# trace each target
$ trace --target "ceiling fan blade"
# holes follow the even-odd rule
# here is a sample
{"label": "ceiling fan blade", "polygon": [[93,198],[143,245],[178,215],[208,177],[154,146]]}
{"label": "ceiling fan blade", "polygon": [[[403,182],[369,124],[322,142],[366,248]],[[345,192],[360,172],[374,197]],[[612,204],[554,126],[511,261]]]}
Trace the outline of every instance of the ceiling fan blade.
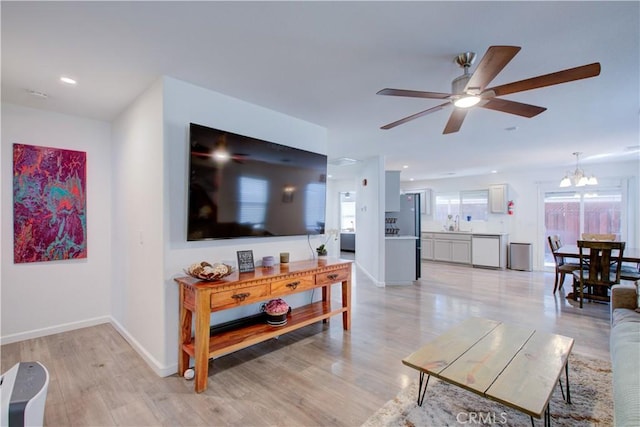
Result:
{"label": "ceiling fan blade", "polygon": [[454,108],[454,109],[444,129],[443,134],[448,134],[458,132],[460,129],[468,110],[463,108]]}
{"label": "ceiling fan blade", "polygon": [[521,116],[529,118],[533,117],[547,110],[546,108],[518,102],[496,98],[491,98],[485,103],[480,104],[479,107]]}
{"label": "ceiling fan blade", "polygon": [[499,96],[549,86],[597,76],[599,76],[601,68],[600,63],[599,62],[560,71],[527,79],[487,89],[494,92],[495,96]]}
{"label": "ceiling fan blade", "polygon": [[521,47],[515,46],[490,46],[478,65],[472,76],[465,87],[465,91],[473,91],[482,92],[484,89],[516,55],[520,51]]}
{"label": "ceiling fan blade", "polygon": [[448,102],[417,113],[399,120],[381,127],[381,129],[387,130],[415,119],[434,112],[438,111],[451,104]]}
{"label": "ceiling fan blade", "polygon": [[378,95],[389,95],[394,96],[413,97],[417,98],[440,99],[447,99],[452,95],[448,93],[431,92],[397,89],[386,88],[377,92]]}

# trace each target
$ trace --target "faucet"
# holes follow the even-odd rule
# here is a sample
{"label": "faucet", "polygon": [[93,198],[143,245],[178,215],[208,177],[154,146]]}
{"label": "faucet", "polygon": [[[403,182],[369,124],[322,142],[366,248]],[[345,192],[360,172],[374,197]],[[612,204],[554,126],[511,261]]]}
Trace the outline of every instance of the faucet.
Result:
{"label": "faucet", "polygon": [[454,229],[455,231],[459,231],[459,215],[456,215],[455,218],[454,225]]}

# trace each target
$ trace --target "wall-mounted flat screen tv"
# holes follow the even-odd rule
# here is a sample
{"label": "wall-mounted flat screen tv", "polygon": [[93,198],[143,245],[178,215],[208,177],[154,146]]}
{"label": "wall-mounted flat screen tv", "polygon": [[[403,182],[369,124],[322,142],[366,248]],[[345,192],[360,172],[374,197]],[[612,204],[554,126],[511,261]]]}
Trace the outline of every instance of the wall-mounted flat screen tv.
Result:
{"label": "wall-mounted flat screen tv", "polygon": [[327,156],[225,131],[190,123],[190,146],[187,235],[188,241],[229,238],[308,235],[324,234],[325,224]]}

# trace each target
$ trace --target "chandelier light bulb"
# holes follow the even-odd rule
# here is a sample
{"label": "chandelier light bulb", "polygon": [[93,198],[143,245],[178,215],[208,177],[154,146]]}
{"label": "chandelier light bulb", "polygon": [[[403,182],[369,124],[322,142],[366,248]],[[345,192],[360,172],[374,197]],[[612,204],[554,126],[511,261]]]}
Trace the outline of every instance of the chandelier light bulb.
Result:
{"label": "chandelier light bulb", "polygon": [[576,168],[572,174],[565,174],[561,181],[559,186],[562,188],[570,187],[572,184],[576,187],[581,187],[589,185],[597,185],[599,180],[593,175],[587,176],[581,168],[580,170],[579,157],[582,153],[580,152],[575,152],[572,154],[576,156]]}

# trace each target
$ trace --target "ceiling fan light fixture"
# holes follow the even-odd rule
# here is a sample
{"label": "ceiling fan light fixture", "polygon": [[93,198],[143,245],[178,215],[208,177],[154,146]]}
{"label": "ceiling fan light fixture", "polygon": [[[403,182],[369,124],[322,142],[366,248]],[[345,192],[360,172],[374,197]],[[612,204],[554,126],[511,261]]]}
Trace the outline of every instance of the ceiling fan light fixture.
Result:
{"label": "ceiling fan light fixture", "polygon": [[457,107],[462,108],[469,108],[479,103],[481,99],[479,96],[464,96],[454,101],[454,105]]}

